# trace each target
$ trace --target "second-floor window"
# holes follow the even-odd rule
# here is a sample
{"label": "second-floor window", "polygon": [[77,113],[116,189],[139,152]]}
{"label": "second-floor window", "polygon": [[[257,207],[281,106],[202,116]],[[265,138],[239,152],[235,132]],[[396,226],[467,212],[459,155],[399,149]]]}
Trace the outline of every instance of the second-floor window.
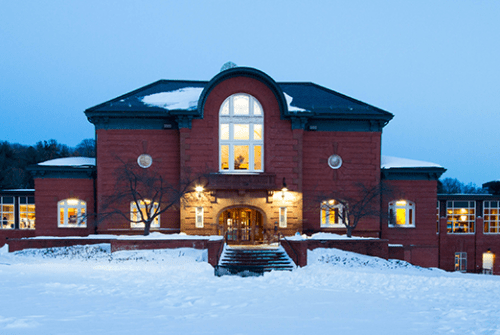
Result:
{"label": "second-floor window", "polygon": [[257,99],[247,94],[234,94],[227,98],[221,106],[219,114],[219,171],[225,173],[236,173],[263,172],[263,149],[264,145],[263,122],[264,118],[263,114],[263,110]]}

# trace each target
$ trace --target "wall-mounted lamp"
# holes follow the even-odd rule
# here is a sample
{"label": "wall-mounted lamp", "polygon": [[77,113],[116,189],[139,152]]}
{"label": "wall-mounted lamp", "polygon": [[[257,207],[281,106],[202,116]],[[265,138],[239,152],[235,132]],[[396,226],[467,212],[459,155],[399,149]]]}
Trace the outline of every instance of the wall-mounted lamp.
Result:
{"label": "wall-mounted lamp", "polygon": [[201,186],[196,186],[195,189],[196,193],[197,191],[198,198],[201,198],[201,193],[203,192],[204,188]]}
{"label": "wall-mounted lamp", "polygon": [[286,192],[288,191],[286,181],[285,183],[285,178],[283,178],[282,189],[281,188],[282,196],[283,201],[285,198]]}

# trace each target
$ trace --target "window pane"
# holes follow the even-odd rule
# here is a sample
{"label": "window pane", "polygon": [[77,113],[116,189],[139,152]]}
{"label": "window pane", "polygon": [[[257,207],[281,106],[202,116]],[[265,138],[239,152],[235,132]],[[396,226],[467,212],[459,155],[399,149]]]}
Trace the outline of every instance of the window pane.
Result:
{"label": "window pane", "polygon": [[220,114],[225,115],[229,115],[229,100],[226,100],[226,101],[223,105],[221,109],[221,110]]}
{"label": "window pane", "polygon": [[254,135],[253,133],[254,138],[252,139],[257,140],[262,140],[262,125],[258,124],[255,124],[254,127]]}
{"label": "window pane", "polygon": [[221,145],[221,169],[223,170],[227,170],[229,167],[229,146],[227,145]]}
{"label": "window pane", "polygon": [[406,210],[401,208],[397,208],[396,211],[396,221],[398,225],[405,225],[406,223]]}
{"label": "window pane", "polygon": [[238,96],[234,96],[233,100],[234,110],[234,115],[249,115],[249,97],[244,95],[236,95]]}
{"label": "window pane", "polygon": [[234,127],[234,139],[237,140],[249,140],[249,124],[235,124]]}
{"label": "window pane", "polygon": [[64,224],[64,208],[61,208],[60,211],[60,223],[59,221],[60,226],[63,226]]}
{"label": "window pane", "polygon": [[249,148],[248,144],[243,146],[234,146],[234,169],[237,170],[248,170],[249,168]]}
{"label": "window pane", "polygon": [[253,106],[253,111],[254,115],[262,115],[262,111],[258,103],[254,101]]}
{"label": "window pane", "polygon": [[75,225],[77,222],[77,209],[75,208],[68,208],[68,224],[71,225]]}
{"label": "window pane", "polygon": [[262,152],[261,150],[262,146],[258,145],[260,146],[254,146],[254,170],[262,170]]}
{"label": "window pane", "polygon": [[229,140],[229,124],[221,124],[220,127],[220,135],[222,140]]}

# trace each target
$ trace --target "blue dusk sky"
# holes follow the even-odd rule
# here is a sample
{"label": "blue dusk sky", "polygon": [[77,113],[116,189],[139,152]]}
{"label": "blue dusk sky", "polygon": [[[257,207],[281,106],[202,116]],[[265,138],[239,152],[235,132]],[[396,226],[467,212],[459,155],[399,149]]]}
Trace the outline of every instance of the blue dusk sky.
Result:
{"label": "blue dusk sky", "polygon": [[437,163],[448,169],[444,176],[478,184],[500,178],[499,86],[500,76],[500,1],[400,1],[258,1],[21,1],[0,0],[0,140],[31,145],[41,140],[53,139],[71,146],[94,136],[94,128],[86,119],[83,110],[160,79],[210,80],[226,61],[261,69],[277,81],[311,81],[393,113],[396,117],[383,129],[382,154]]}

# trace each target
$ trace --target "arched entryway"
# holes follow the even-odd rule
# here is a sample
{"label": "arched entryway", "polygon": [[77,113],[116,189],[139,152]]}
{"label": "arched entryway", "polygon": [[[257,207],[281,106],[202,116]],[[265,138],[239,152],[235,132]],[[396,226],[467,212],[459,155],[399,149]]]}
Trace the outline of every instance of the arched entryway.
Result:
{"label": "arched entryway", "polygon": [[235,207],[224,210],[219,217],[219,228],[220,226],[219,234],[225,236],[228,244],[255,244],[262,243],[264,239],[264,217],[262,213],[255,209],[247,207]]}

